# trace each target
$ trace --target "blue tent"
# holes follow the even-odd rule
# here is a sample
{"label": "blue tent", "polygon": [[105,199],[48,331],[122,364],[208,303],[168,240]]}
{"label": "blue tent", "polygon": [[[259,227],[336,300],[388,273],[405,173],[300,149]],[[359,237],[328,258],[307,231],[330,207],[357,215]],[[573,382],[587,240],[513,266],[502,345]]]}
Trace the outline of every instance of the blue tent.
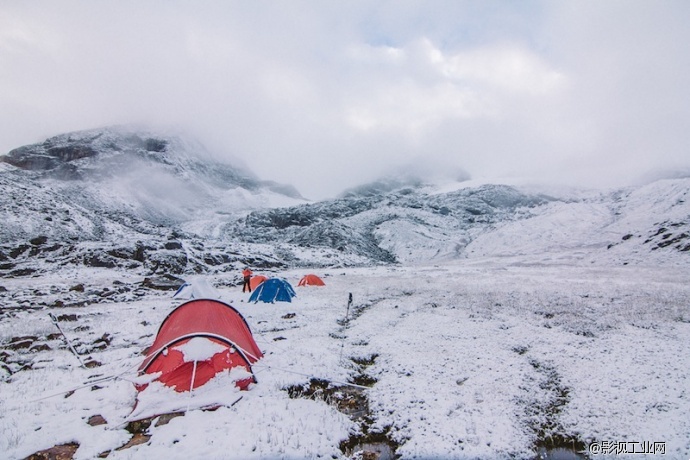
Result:
{"label": "blue tent", "polygon": [[256,302],[261,301],[267,303],[273,303],[276,301],[291,302],[291,300],[296,294],[293,288],[286,280],[278,278],[270,278],[262,283],[257,287],[249,298],[249,302]]}

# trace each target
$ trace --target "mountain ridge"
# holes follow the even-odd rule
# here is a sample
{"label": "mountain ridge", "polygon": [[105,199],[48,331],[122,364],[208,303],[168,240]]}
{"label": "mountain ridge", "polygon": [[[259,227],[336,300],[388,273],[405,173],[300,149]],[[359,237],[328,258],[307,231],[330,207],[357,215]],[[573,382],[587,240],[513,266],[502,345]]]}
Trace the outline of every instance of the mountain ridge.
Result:
{"label": "mountain ridge", "polygon": [[687,264],[690,259],[690,178],[662,179],[642,186],[580,194],[554,194],[514,185],[462,183],[442,191],[417,177],[389,178],[346,191],[336,199],[308,203],[293,187],[265,181],[243,168],[216,162],[200,143],[183,137],[119,127],[64,134],[12,150],[0,159],[0,189],[6,201],[0,212],[0,272],[5,276],[25,276],[77,265],[134,270],[143,273],[174,273],[233,272],[245,264],[270,270],[298,266],[312,267],[434,263],[481,257],[523,257],[540,264],[549,262],[618,264],[655,262]]}

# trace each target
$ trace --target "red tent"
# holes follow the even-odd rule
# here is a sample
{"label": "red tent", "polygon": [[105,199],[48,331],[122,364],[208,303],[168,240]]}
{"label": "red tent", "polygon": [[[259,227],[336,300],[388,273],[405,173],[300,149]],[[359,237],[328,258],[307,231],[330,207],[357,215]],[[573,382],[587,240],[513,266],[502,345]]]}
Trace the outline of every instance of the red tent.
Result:
{"label": "red tent", "polygon": [[252,290],[254,290],[262,283],[266,280],[269,279],[265,276],[261,275],[257,275],[250,278],[250,286]]}
{"label": "red tent", "polygon": [[[249,384],[256,381],[250,366],[263,356],[253,338],[249,327],[242,315],[231,306],[220,301],[207,299],[195,299],[182,304],[169,314],[161,325],[155,340],[139,369],[140,373],[152,374],[161,372],[160,376],[154,379],[180,392],[188,391],[204,384],[220,372],[242,366],[251,375],[235,383],[239,388],[246,389]],[[141,391],[147,386],[137,387]]]}
{"label": "red tent", "polygon": [[319,277],[313,274],[309,274],[305,276],[304,276],[299,282],[297,286],[323,286],[326,284]]}

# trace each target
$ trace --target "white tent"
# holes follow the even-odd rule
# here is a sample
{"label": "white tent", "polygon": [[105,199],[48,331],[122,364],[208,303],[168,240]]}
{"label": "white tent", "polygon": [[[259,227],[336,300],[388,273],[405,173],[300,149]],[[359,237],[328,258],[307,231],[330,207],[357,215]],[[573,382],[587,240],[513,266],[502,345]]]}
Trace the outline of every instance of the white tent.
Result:
{"label": "white tent", "polygon": [[187,280],[177,291],[173,296],[173,298],[181,300],[204,299],[220,299],[221,294],[203,277],[195,277]]}

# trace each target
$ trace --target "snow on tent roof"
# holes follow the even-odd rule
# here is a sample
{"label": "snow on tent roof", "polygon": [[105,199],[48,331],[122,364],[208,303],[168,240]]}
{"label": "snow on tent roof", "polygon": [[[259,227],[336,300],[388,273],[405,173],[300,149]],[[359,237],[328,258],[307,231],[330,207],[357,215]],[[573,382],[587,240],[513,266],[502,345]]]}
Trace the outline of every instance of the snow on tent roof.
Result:
{"label": "snow on tent roof", "polygon": [[204,277],[194,277],[185,282],[177,291],[173,296],[173,298],[181,300],[204,299],[220,299],[220,292],[213,287]]}
{"label": "snow on tent roof", "polygon": [[256,302],[261,301],[267,303],[273,303],[277,301],[286,302],[291,302],[291,299],[296,296],[296,294],[292,286],[286,280],[278,278],[270,278],[259,285],[253,292],[249,299],[249,302]]}
{"label": "snow on tent roof", "polygon": [[308,274],[303,277],[298,283],[298,287],[303,286],[324,286],[325,284],[321,278],[320,278],[316,275],[312,274]]}
{"label": "snow on tent roof", "polygon": [[[208,299],[196,299],[184,303],[171,312],[162,323],[155,339],[139,369],[141,373],[151,374],[162,373],[155,380],[173,388],[177,391],[188,391],[204,384],[221,371],[238,367],[246,369],[251,377],[239,381],[235,384],[242,389],[246,389],[250,383],[255,381],[250,365],[259,360],[263,355],[253,338],[250,328],[240,313],[233,307],[220,301]],[[137,388],[141,391],[145,386]]]}

